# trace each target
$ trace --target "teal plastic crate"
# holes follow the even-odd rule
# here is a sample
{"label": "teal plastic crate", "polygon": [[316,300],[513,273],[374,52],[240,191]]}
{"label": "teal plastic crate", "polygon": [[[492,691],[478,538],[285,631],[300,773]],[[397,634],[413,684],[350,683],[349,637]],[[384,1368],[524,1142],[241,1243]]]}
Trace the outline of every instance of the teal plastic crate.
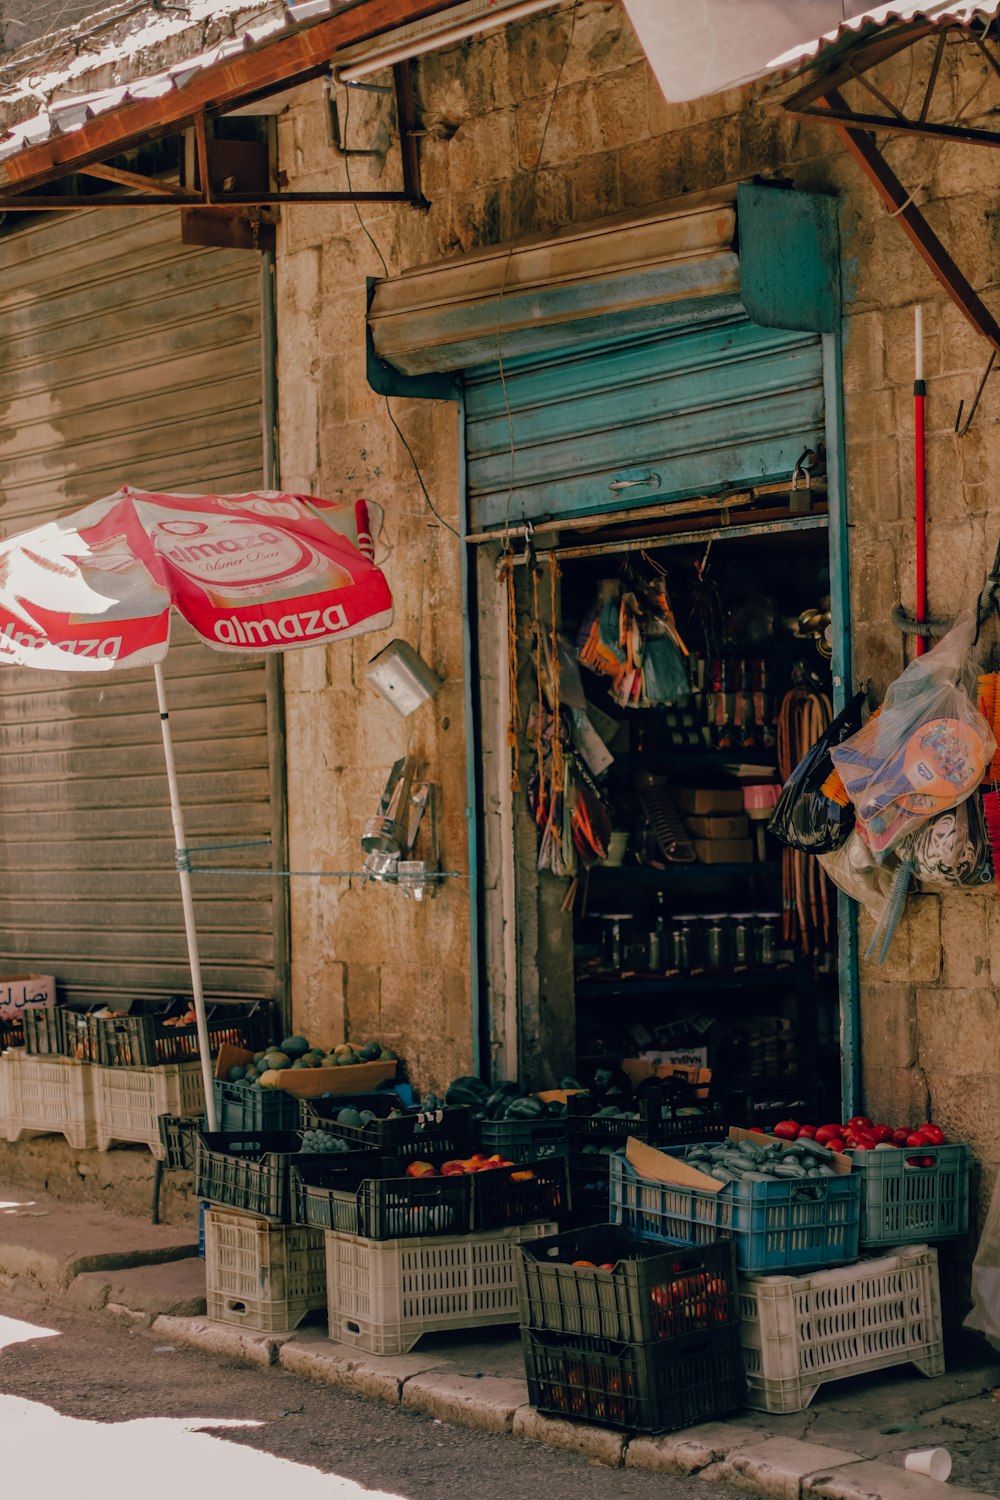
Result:
{"label": "teal plastic crate", "polygon": [[839,1265],[856,1259],[859,1249],[861,1179],[858,1173],[801,1182],[738,1182],[726,1185],[717,1193],[642,1179],[623,1156],[610,1157],[611,1220],[642,1238],[705,1245],[722,1235],[734,1239],[738,1269],[744,1274],[791,1273]]}
{"label": "teal plastic crate", "polygon": [[854,1153],[854,1171],[861,1183],[860,1245],[864,1249],[893,1245],[914,1244],[962,1236],[969,1227],[970,1150],[966,1145],[954,1144],[944,1146]]}

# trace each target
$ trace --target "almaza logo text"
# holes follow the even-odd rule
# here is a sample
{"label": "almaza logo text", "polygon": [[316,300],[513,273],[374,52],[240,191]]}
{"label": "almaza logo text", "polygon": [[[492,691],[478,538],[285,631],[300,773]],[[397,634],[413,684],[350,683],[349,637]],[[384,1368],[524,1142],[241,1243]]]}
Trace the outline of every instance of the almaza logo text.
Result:
{"label": "almaza logo text", "polygon": [[102,638],[56,641],[17,630],[9,621],[0,632],[0,653],[14,655],[13,647],[18,646],[36,649],[52,646],[68,654],[105,660],[113,660],[119,658],[123,644],[123,638],[119,636]]}
{"label": "almaza logo text", "polygon": [[332,605],[322,610],[311,610],[285,615],[276,620],[267,619],[242,621],[231,616],[214,622],[214,633],[218,639],[232,645],[261,645],[320,636],[345,630],[350,622],[342,605]]}

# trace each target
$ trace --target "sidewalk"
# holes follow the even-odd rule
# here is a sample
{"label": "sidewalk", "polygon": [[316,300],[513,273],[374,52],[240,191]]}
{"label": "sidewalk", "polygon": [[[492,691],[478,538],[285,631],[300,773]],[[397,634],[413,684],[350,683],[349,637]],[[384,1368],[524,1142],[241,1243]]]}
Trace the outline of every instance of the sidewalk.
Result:
{"label": "sidewalk", "polygon": [[[157,1338],[213,1355],[323,1381],[359,1395],[411,1408],[451,1423],[541,1441],[608,1464],[722,1480],[777,1500],[948,1500],[1000,1495],[1000,1408],[991,1394],[1000,1383],[1000,1361],[969,1364],[930,1381],[908,1367],[825,1386],[805,1412],[781,1417],[747,1411],[731,1420],[654,1438],[631,1438],[608,1429],[543,1417],[528,1405],[517,1332],[501,1328],[467,1335],[429,1335],[407,1356],[377,1357],[330,1342],[319,1316],[291,1335],[265,1335],[210,1323],[205,1319],[204,1264],[198,1258],[195,1230],[157,1225],[87,1206],[69,1204],[18,1188],[0,1188],[0,1286],[81,1310],[110,1314],[150,1327]],[[902,1456],[908,1449],[946,1446],[955,1463],[948,1486],[902,1470]]]}

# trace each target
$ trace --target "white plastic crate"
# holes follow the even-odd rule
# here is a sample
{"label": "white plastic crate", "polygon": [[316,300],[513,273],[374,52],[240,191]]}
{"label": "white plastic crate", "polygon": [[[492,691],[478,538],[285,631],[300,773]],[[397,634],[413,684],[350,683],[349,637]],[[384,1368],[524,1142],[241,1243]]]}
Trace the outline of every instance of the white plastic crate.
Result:
{"label": "white plastic crate", "polygon": [[6,1140],[15,1142],[25,1133],[62,1133],[73,1149],[92,1149],[96,1143],[95,1109],[92,1082],[93,1069],[87,1064],[59,1057],[33,1057],[18,1049],[5,1051],[0,1058],[0,1119]]}
{"label": "white plastic crate", "polygon": [[165,1151],[160,1135],[157,1117],[161,1114],[177,1116],[201,1116],[205,1108],[200,1062],[168,1064],[145,1068],[116,1068],[96,1067],[92,1068],[98,1149],[105,1151],[115,1142],[136,1142],[147,1145],[155,1157],[163,1159]]}
{"label": "white plastic crate", "polygon": [[518,1323],[520,1312],[514,1247],[524,1241],[557,1233],[557,1224],[541,1222],[500,1230],[447,1237],[428,1237],[378,1241],[326,1230],[326,1292],[330,1339],[383,1356],[408,1352],[426,1332]]}
{"label": "white plastic crate", "polygon": [[804,1411],[822,1383],[909,1363],[930,1378],[945,1372],[937,1252],[923,1245],[843,1268],[797,1277],[740,1278],[738,1296],[749,1407],[773,1413]]}
{"label": "white plastic crate", "polygon": [[308,1312],[326,1305],[326,1279],[323,1231],[298,1225],[274,1225],[262,1218],[233,1209],[208,1206],[205,1212],[205,1247],[207,1314],[213,1320],[266,1332],[288,1332],[294,1329]]}

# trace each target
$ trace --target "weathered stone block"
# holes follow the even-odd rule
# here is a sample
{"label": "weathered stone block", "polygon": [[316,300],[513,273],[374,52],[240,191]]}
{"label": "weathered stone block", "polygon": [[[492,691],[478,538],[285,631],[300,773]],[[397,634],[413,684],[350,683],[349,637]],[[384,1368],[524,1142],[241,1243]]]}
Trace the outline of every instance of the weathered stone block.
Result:
{"label": "weathered stone block", "polygon": [[862,1055],[869,1066],[880,1068],[905,1069],[913,1066],[917,1059],[917,1032],[915,999],[912,988],[906,985],[866,983],[862,990],[861,1013]]}
{"label": "weathered stone block", "polygon": [[644,60],[632,66],[601,79],[593,94],[598,128],[603,145],[610,150],[649,137],[647,65]]}
{"label": "weathered stone block", "polygon": [[941,898],[941,936],[944,984],[954,988],[971,988],[992,985],[989,932],[990,919],[996,907],[995,893],[990,887],[977,890],[952,893]]}
{"label": "weathered stone block", "polygon": [[868,392],[881,389],[892,382],[887,378],[886,367],[888,356],[886,344],[886,320],[879,311],[852,314],[845,319],[844,354],[844,384],[846,389]]}
{"label": "weathered stone block", "polygon": [[865,1112],[877,1122],[921,1123],[928,1118],[929,1096],[926,1078],[921,1068],[883,1068],[872,1066],[862,1056],[862,1094]]}
{"label": "weathered stone block", "polygon": [[635,208],[673,197],[684,189],[684,173],[680,135],[661,135],[622,150],[619,156],[622,202],[622,208]]}
{"label": "weathered stone block", "polygon": [[934,1069],[966,1075],[1000,1073],[1000,996],[992,989],[957,990],[942,988],[917,989],[918,1056],[921,1066],[929,1073]]}

